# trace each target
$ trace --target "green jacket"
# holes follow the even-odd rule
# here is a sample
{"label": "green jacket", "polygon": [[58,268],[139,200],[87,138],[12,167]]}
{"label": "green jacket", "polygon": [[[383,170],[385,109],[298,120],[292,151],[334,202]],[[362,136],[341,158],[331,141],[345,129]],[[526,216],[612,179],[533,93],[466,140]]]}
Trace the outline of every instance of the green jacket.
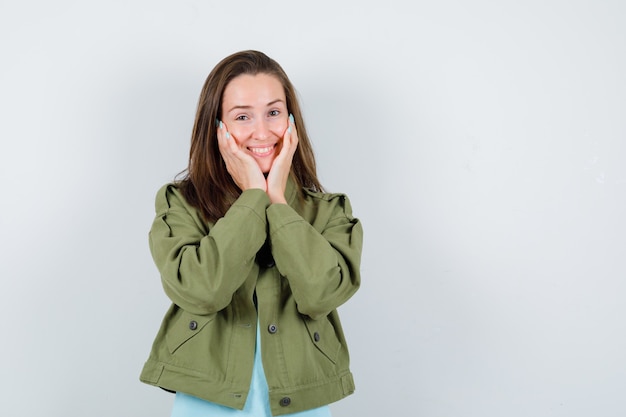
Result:
{"label": "green jacket", "polygon": [[213,224],[205,222],[198,211],[187,203],[175,185],[169,184],[160,189],[156,197],[156,216],[149,235],[150,249],[161,276],[163,286],[172,303],[163,321],[140,377],[141,381],[173,391],[180,391],[233,408],[243,409],[249,389],[253,366],[257,319],[261,327],[261,350],[273,415],[280,415],[318,407],[340,399],[354,392],[354,383],[349,367],[349,355],[336,308],[348,300],[360,286],[360,261],[362,245],[362,228],[359,220],[352,216],[350,203],[345,195],[306,192],[303,199],[290,179],[286,194],[288,204],[271,204],[266,193],[258,189],[244,191],[223,217]]}

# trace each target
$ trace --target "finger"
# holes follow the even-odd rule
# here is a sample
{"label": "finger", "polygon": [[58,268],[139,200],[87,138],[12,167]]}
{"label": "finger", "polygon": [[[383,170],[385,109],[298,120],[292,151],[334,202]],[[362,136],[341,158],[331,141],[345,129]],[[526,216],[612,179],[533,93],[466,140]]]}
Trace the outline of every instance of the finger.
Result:
{"label": "finger", "polygon": [[295,148],[297,147],[298,139],[297,131],[294,118],[292,114],[290,114],[289,119],[289,124],[287,130],[285,134],[285,140],[287,147],[288,151],[292,153],[295,152]]}
{"label": "finger", "polygon": [[226,151],[232,154],[237,153],[238,149],[237,144],[228,130],[227,126],[220,120],[218,127],[217,135],[218,139],[218,145],[221,151]]}
{"label": "finger", "polygon": [[220,149],[220,150],[226,148],[226,142],[225,133],[227,132],[222,121],[219,121],[218,125],[217,126],[217,133],[218,145]]}
{"label": "finger", "polygon": [[292,129],[295,128],[295,120],[293,114],[290,113],[289,118],[288,117],[289,121],[288,132],[291,133]]}

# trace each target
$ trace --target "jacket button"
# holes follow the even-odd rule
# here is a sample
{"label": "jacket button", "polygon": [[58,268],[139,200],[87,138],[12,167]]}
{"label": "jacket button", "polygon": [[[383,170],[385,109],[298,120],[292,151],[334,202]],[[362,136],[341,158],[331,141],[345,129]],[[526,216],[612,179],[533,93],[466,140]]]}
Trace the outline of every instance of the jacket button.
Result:
{"label": "jacket button", "polygon": [[189,329],[191,330],[195,330],[199,327],[198,326],[197,322],[192,320],[193,321],[190,321],[189,325]]}
{"label": "jacket button", "polygon": [[266,263],[266,268],[271,268],[275,266],[275,262],[273,258],[270,258]]}
{"label": "jacket button", "polygon": [[290,405],[291,401],[292,400],[288,397],[283,397],[280,401],[280,405],[284,407],[286,407]]}
{"label": "jacket button", "polygon": [[274,334],[279,330],[275,324],[270,324],[268,327],[268,329],[269,333]]}
{"label": "jacket button", "polygon": [[314,338],[315,342],[319,342],[320,338],[320,336],[318,332],[315,332],[314,334]]}

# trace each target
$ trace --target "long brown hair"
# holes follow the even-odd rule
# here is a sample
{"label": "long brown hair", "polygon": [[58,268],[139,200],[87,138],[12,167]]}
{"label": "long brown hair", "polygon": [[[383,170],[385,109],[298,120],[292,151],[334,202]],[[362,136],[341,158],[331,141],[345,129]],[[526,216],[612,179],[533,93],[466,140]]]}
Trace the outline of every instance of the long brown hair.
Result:
{"label": "long brown hair", "polygon": [[178,184],[188,202],[200,210],[206,220],[213,222],[224,216],[230,206],[241,192],[228,172],[218,146],[217,137],[217,121],[220,117],[223,94],[226,87],[235,77],[245,74],[251,75],[266,74],[276,77],[281,83],[284,89],[288,110],[294,117],[299,139],[297,148],[292,161],[291,172],[300,190],[307,188],[316,191],[324,191],[317,177],[314,154],[305,127],[295,88],[280,65],[275,61],[259,51],[248,50],[232,54],[218,63],[208,76],[201,92],[193,128],[188,168],[183,173],[183,178]]}

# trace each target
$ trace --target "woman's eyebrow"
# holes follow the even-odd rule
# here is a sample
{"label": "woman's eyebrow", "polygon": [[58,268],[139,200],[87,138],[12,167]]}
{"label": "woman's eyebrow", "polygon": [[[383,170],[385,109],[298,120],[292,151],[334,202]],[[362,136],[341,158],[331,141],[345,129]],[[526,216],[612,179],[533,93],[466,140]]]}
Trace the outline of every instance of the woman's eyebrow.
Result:
{"label": "woman's eyebrow", "polygon": [[[240,109],[247,110],[253,108],[253,106],[249,105],[236,105],[234,106],[227,111],[230,112],[234,110],[242,110]],[[284,103],[284,100],[280,99],[276,99],[266,104],[268,107],[280,102],[280,103]]]}
{"label": "woman's eyebrow", "polygon": [[253,107],[249,105],[238,105],[234,106],[230,109],[227,111],[230,112],[234,110],[242,109],[247,110],[245,109],[250,109]]}
{"label": "woman's eyebrow", "polygon": [[272,101],[268,103],[267,102],[267,106],[270,106],[275,104],[279,102],[284,103],[284,100],[280,99],[277,99]]}

